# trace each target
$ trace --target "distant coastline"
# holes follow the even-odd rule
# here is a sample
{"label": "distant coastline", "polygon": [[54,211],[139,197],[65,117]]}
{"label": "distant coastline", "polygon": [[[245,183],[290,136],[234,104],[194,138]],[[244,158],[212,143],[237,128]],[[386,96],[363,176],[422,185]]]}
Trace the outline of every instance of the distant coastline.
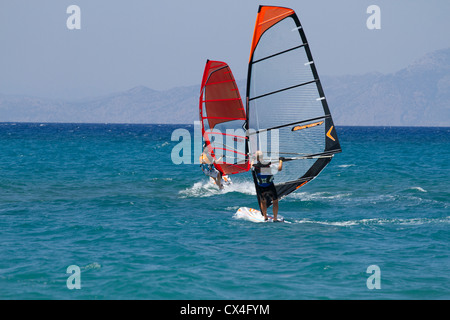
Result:
{"label": "distant coastline", "polygon": [[[392,74],[373,73],[361,75],[335,76],[321,76],[322,83],[336,126],[381,126],[450,127],[450,48],[431,52],[404,69]],[[69,100],[38,98],[25,95],[0,95],[0,122],[59,123],[95,123],[176,124],[191,123],[198,119],[198,106],[199,84],[162,91],[157,91],[143,86],[139,86],[128,90],[99,97]],[[241,96],[245,96],[245,81],[241,80],[237,82],[240,88]]]}
{"label": "distant coastline", "polygon": [[[29,122],[12,121],[8,122],[0,122],[0,127],[8,125],[14,126],[19,125],[40,126],[44,127],[45,126],[110,126],[140,126],[145,127],[162,126],[160,127],[186,128],[188,129],[194,126],[193,123],[125,123],[113,123],[91,122]],[[446,126],[399,126],[373,125],[336,125],[337,128],[357,128],[380,129],[421,129],[450,129],[450,125]]]}

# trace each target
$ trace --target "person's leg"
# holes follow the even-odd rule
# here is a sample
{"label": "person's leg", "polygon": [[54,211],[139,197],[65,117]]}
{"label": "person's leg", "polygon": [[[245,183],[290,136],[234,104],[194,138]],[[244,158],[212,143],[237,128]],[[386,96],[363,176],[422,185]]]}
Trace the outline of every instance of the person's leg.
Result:
{"label": "person's leg", "polygon": [[216,179],[216,184],[218,185],[219,189],[223,189],[224,188],[222,184],[222,176],[221,172],[218,172]]}
{"label": "person's leg", "polygon": [[274,220],[277,220],[278,208],[278,198],[277,200],[273,200],[273,216]]}
{"label": "person's leg", "polygon": [[260,200],[260,204],[261,210],[263,214],[265,220],[269,219],[267,217],[267,207],[266,200],[267,199],[263,198]]}

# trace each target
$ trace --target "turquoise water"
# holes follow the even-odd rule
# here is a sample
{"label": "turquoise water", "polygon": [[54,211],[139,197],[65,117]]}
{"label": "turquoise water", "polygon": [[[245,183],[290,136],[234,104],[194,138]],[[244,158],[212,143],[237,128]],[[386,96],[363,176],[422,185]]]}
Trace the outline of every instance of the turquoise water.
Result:
{"label": "turquoise water", "polygon": [[[450,148],[450,128],[413,128],[339,127],[338,132],[343,150],[315,180],[280,202],[280,212],[290,224],[262,224],[236,219],[233,215],[240,206],[258,207],[250,175],[234,176],[234,184],[223,192],[210,185],[197,164],[174,165],[170,156],[172,149],[179,141],[171,142],[172,131],[180,126],[193,131],[193,126],[156,125],[32,124],[0,123],[0,299],[450,299],[449,233],[450,229]],[[68,290],[66,270],[71,265],[79,266],[81,289]],[[365,272],[370,265],[378,265],[380,289],[368,289],[367,280],[372,274]]]}

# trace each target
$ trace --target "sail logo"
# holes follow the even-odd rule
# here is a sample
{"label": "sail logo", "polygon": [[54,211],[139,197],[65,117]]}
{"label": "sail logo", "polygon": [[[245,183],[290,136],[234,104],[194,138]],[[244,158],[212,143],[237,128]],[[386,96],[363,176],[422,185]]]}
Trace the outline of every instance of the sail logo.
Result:
{"label": "sail logo", "polygon": [[304,129],[313,127],[321,125],[325,122],[324,121],[321,121],[314,123],[300,126],[296,126],[292,128],[292,131],[302,130]]}
{"label": "sail logo", "polygon": [[335,138],[331,135],[332,129],[333,131],[334,126],[331,126],[326,135],[327,137],[334,141],[335,141]]}

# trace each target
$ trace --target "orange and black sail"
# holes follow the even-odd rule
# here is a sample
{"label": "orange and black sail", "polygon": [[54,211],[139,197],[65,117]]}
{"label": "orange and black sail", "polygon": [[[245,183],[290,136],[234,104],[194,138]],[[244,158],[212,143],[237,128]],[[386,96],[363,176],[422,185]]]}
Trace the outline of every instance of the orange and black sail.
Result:
{"label": "orange and black sail", "polygon": [[[247,118],[246,127],[250,137],[246,152],[253,158],[257,150],[261,150],[266,161],[284,160],[283,170],[274,175],[274,182],[279,198],[294,191],[316,177],[330,161],[335,153],[342,152],[336,131],[311,52],[302,26],[295,12],[288,8],[269,6],[260,6],[257,17],[251,47],[247,83]],[[256,188],[258,188],[254,174]]]}

